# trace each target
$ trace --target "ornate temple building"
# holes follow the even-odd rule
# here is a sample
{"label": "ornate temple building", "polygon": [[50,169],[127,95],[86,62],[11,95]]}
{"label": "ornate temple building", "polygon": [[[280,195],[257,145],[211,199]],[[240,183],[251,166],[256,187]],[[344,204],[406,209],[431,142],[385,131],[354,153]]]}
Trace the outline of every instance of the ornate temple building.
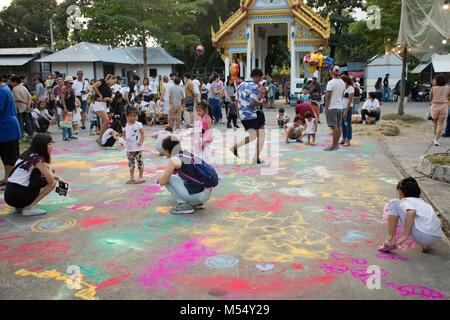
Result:
{"label": "ornate temple building", "polygon": [[216,33],[211,27],[213,46],[217,48],[225,64],[225,75],[229,76],[229,65],[234,62],[239,63],[241,75],[249,78],[251,70],[256,67],[260,68],[265,72],[265,62],[268,52],[268,37],[273,36],[287,36],[288,45],[291,55],[290,63],[291,75],[291,84],[295,83],[294,79],[309,75],[300,74],[300,68],[304,55],[318,50],[319,47],[327,45],[330,34],[330,25],[329,18],[323,19],[301,0],[241,0],[240,9],[236,12],[224,23],[220,20],[220,29]]}

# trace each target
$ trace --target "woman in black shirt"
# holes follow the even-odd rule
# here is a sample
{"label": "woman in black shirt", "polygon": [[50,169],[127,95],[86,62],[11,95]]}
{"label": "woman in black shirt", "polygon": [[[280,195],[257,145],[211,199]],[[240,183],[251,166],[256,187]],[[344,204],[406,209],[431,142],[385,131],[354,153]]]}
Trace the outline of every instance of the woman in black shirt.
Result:
{"label": "woman in black shirt", "polygon": [[100,146],[102,137],[108,126],[108,111],[107,102],[112,103],[112,91],[111,87],[116,81],[117,77],[113,75],[109,74],[105,78],[98,81],[93,85],[93,89],[95,93],[94,112],[99,116],[101,124],[101,128],[97,142]]}

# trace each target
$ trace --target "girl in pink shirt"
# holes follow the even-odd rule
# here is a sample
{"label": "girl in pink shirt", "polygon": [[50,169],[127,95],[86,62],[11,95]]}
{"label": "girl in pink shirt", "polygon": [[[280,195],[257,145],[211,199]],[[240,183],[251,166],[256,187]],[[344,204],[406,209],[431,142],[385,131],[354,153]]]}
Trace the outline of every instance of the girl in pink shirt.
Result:
{"label": "girl in pink shirt", "polygon": [[213,162],[211,156],[211,152],[210,147],[212,140],[212,110],[210,105],[203,102],[199,102],[196,106],[197,117],[195,127],[195,155],[201,158],[210,165]]}
{"label": "girl in pink shirt", "polygon": [[430,92],[431,110],[431,116],[434,122],[434,133],[435,135],[434,146],[440,146],[439,139],[442,131],[443,123],[448,116],[448,104],[450,97],[450,92],[449,88],[446,84],[446,79],[444,75],[437,75],[433,80],[433,87]]}

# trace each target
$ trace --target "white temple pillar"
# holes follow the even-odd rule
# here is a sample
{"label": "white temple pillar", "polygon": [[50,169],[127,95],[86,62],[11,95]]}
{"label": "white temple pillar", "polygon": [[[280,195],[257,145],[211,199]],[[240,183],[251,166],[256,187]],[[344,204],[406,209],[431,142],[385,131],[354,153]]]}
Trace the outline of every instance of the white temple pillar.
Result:
{"label": "white temple pillar", "polygon": [[252,36],[250,28],[247,27],[248,44],[247,47],[247,57],[245,78],[250,80],[251,68],[252,68],[251,63],[251,46]]}
{"label": "white temple pillar", "polygon": [[242,58],[241,58],[239,63],[240,71],[240,76],[243,77],[244,77],[244,62]]}
{"label": "white temple pillar", "polygon": [[228,55],[225,59],[225,81],[227,80],[230,73],[230,67],[229,58]]}
{"label": "white temple pillar", "polygon": [[291,72],[291,78],[290,82],[291,86],[291,94],[295,87],[294,85],[294,81],[296,77],[296,55],[295,50],[294,35],[293,37],[294,31],[294,27],[292,27],[291,30],[290,44],[291,50],[291,66],[290,64]]}

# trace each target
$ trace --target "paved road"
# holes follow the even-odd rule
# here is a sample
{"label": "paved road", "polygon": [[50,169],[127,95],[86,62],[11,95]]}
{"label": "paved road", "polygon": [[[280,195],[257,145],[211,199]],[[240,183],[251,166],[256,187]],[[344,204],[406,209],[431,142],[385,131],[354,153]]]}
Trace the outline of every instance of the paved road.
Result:
{"label": "paved road", "polygon": [[[375,246],[384,238],[386,225],[381,223],[384,203],[395,196],[395,185],[401,177],[373,139],[354,137],[353,147],[330,153],[321,151],[331,140],[323,123],[319,131],[317,145],[285,144],[281,131],[272,124],[266,148],[272,152],[262,157],[272,164],[259,167],[249,165],[244,159],[234,160],[223,145],[230,145],[233,139],[243,136],[243,130],[215,132],[216,159],[225,158],[227,163],[215,165],[222,179],[205,208],[192,215],[172,216],[167,210],[175,204],[168,192],[154,184],[167,162],[153,151],[154,141],[148,136],[157,129],[146,127],[145,175],[148,182],[138,186],[124,185],[128,177],[127,162],[122,149],[103,150],[96,145],[92,136],[81,133],[79,142],[61,143],[59,135],[54,134],[53,166],[60,175],[70,181],[71,193],[66,199],[54,194],[39,205],[49,211],[46,216],[25,218],[13,213],[4,203],[0,203],[0,299],[420,299],[447,299],[450,294],[450,265],[448,240],[442,240],[430,254],[424,255],[411,239],[395,255],[380,255]],[[366,269],[372,265],[381,268],[381,288],[369,290],[365,284],[369,276]],[[82,275],[78,288],[69,289],[65,282],[73,281],[78,270]],[[267,114],[267,123],[274,123],[274,111]]]}

